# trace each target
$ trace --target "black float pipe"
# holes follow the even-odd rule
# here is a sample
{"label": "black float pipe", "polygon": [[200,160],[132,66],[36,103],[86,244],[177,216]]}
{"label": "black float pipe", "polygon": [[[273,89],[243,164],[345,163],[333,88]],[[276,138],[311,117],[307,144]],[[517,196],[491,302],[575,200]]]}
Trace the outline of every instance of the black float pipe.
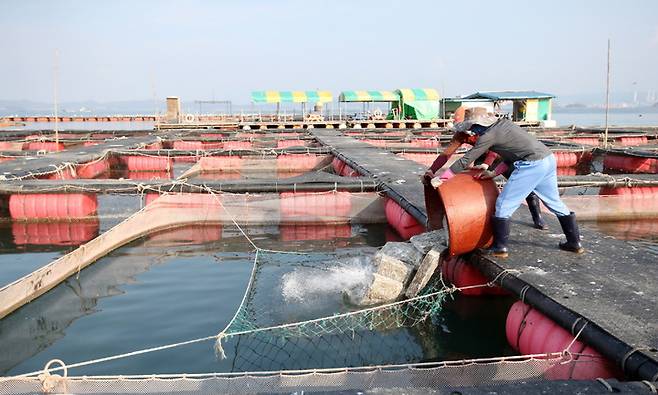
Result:
{"label": "black float pipe", "polygon": [[582,330],[580,336],[584,342],[592,346],[612,361],[616,363],[630,379],[634,379],[654,381],[658,381],[658,362],[636,349],[629,346],[593,322],[565,307],[556,302],[522,280],[512,275],[503,275],[504,270],[493,261],[477,253],[471,253],[465,257],[469,262],[479,269],[484,276],[517,295],[523,302],[532,306],[574,335]]}

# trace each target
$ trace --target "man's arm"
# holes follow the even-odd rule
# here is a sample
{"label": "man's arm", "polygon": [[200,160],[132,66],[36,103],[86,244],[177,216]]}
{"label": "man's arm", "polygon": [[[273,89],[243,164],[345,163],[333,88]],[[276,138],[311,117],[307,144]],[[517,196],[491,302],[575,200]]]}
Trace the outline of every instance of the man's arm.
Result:
{"label": "man's arm", "polygon": [[456,174],[463,171],[466,167],[476,159],[482,155],[492,146],[494,141],[494,137],[493,133],[485,133],[484,135],[480,136],[475,144],[472,149],[466,152],[463,157],[458,160],[450,166],[450,171]]}

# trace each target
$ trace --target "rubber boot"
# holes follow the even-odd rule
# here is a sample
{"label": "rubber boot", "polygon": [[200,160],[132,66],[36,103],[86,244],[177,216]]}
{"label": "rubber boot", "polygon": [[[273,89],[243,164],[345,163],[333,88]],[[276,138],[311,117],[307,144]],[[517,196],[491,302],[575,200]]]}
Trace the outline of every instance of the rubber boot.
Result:
{"label": "rubber boot", "polygon": [[559,243],[559,248],[563,250],[573,252],[579,254],[583,253],[585,251],[580,242],[580,238],[579,229],[576,220],[575,212],[571,212],[569,216],[558,216],[559,221],[567,240],[566,243]]}
{"label": "rubber boot", "polygon": [[540,200],[536,194],[532,193],[527,196],[526,201],[533,220],[534,226],[537,229],[544,230],[549,229],[542,217],[541,213],[540,204]]}
{"label": "rubber boot", "polygon": [[492,246],[487,251],[488,255],[499,258],[507,258],[509,255],[507,246],[510,230],[510,220],[507,218],[494,217],[492,217],[493,242]]}

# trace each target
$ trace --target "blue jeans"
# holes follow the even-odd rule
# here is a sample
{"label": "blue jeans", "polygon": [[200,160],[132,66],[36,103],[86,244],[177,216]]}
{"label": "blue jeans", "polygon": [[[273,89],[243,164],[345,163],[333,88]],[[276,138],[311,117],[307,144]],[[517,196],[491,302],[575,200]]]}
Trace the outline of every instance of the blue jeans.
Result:
{"label": "blue jeans", "polygon": [[543,159],[535,161],[520,161],[514,162],[514,169],[496,202],[495,212],[495,216],[501,218],[510,218],[529,194],[533,191],[549,210],[557,216],[565,216],[570,215],[570,211],[566,205],[560,200],[557,184],[556,162],[553,154]]}

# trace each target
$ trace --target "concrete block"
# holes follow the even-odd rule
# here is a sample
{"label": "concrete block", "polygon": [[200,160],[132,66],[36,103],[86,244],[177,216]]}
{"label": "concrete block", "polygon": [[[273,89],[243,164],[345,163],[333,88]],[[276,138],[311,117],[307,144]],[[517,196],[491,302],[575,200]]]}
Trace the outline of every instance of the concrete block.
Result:
{"label": "concrete block", "polygon": [[349,302],[354,305],[359,306],[368,306],[377,304],[393,302],[401,295],[405,285],[402,282],[394,280],[385,276],[374,273],[372,283],[362,292],[355,290],[349,290],[345,293]]}
{"label": "concrete block", "polygon": [[408,298],[412,298],[418,295],[418,294],[427,284],[430,279],[441,263],[441,252],[435,249],[431,249],[425,256],[405,292],[405,296]]}
{"label": "concrete block", "polygon": [[441,229],[433,231],[427,232],[411,237],[410,240],[411,244],[417,249],[425,256],[431,249],[440,250],[448,246],[448,237],[447,233],[445,229]]}
{"label": "concrete block", "polygon": [[388,242],[381,250],[377,252],[373,258],[374,272],[382,276],[385,276],[405,284],[409,281],[422,259],[422,254],[409,243],[397,242]]}

